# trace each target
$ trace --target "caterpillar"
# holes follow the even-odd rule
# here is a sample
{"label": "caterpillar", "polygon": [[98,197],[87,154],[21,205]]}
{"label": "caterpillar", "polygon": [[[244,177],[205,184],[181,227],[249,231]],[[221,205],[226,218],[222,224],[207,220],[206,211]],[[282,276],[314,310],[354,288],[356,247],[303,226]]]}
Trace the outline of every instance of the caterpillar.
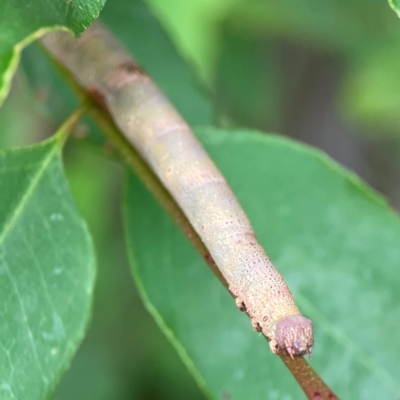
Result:
{"label": "caterpillar", "polygon": [[97,93],[104,102],[114,121],[128,141],[135,147],[179,205],[207,248],[212,258],[224,277],[239,309],[247,312],[256,331],[262,332],[268,340],[273,354],[283,349],[292,357],[311,353],[313,342],[313,328],[311,320],[302,316],[287,285],[257,240],[251,224],[227,182],[195,136],[188,125],[149,77],[112,35],[100,23],[94,23],[79,39],[75,39],[67,32],[56,32],[45,35],[42,42],[47,50],[66,67],[84,90]]}

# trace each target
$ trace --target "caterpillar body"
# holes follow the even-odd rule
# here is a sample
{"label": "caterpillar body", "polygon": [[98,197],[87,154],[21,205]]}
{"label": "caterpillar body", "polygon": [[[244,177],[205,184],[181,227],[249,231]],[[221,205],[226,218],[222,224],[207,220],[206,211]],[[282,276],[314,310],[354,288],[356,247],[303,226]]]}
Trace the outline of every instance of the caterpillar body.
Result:
{"label": "caterpillar body", "polygon": [[248,313],[254,329],[263,333],[269,340],[271,350],[275,353],[284,348],[290,356],[311,354],[313,339],[312,322],[300,314],[289,288],[258,242],[248,219],[225,179],[208,155],[187,124],[158,88],[106,29],[96,22],[77,41],[68,32],[57,32],[46,35],[43,40],[45,46],[55,58],[61,61],[85,90],[95,90],[103,99],[116,124],[127,139],[133,144],[177,202],[204,243],[228,284],[239,309]]}

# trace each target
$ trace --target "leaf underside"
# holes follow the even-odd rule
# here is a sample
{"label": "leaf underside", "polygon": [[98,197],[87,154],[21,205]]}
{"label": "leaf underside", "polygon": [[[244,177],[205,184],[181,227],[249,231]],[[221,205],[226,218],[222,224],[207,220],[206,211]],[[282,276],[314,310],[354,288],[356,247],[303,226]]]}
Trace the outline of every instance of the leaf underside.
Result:
{"label": "leaf underside", "polygon": [[[315,344],[312,365],[341,398],[375,399],[380,398],[397,398],[400,394],[398,353],[400,349],[400,318],[400,304],[398,300],[400,253],[400,222],[384,201],[357,179],[318,152],[278,137],[261,135],[253,132],[228,132],[209,128],[201,132],[200,138],[228,180],[250,218],[260,241],[288,283],[302,312],[313,320],[315,327]],[[303,397],[297,384],[278,358],[272,355],[265,340],[252,330],[248,318],[237,310],[232,299],[171,220],[131,173],[128,178],[124,208],[126,238],[133,273],[146,306],[175,346],[201,386],[210,397],[218,399],[298,399]]]}

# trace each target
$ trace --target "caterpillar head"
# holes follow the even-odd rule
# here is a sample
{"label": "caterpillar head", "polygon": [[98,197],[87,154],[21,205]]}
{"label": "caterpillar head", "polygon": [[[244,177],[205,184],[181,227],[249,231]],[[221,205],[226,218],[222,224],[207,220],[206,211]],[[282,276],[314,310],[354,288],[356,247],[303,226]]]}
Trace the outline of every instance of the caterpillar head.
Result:
{"label": "caterpillar head", "polygon": [[296,355],[301,356],[307,354],[311,357],[311,350],[314,342],[313,335],[313,329],[311,320],[300,315],[286,317],[277,322],[275,329],[275,341],[278,348],[285,349],[291,358]]}

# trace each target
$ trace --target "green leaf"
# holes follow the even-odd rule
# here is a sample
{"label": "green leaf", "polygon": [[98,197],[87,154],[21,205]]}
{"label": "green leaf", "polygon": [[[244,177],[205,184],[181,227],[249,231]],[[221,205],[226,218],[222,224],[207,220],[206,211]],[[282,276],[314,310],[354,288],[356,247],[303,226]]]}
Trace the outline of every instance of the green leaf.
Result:
{"label": "green leaf", "polygon": [[[400,285],[400,222],[384,201],[361,182],[319,152],[279,137],[262,135],[249,131],[229,132],[208,128],[200,137],[213,158],[226,176],[253,223],[257,236],[287,281],[302,312],[315,322],[315,344],[312,364],[329,385],[343,398],[360,399],[397,398],[400,394],[398,354],[400,350],[400,306],[398,292]],[[125,202],[125,229],[133,274],[146,306],[175,346],[199,383],[211,397],[218,399],[302,399],[297,384],[278,358],[272,355],[265,340],[252,330],[248,318],[237,310],[231,297],[209,270],[181,233],[134,177],[129,175]]]}
{"label": "green leaf", "polygon": [[[215,62],[218,58],[219,38],[219,24],[231,10],[236,5],[243,2],[240,0],[193,0],[189,1],[181,0],[169,0],[168,2],[161,0],[147,0],[154,12],[163,24],[170,35],[171,39],[175,42],[178,49],[192,62],[203,81],[211,85],[212,83]],[[251,3],[247,2],[246,7],[251,7]]]}
{"label": "green leaf", "polygon": [[56,29],[68,29],[77,35],[83,32],[98,16],[106,0],[32,0],[30,1],[2,1],[0,4],[0,14],[1,18],[0,29],[0,106],[8,92],[12,77],[17,67],[22,49],[34,40],[38,38],[48,31]]}
{"label": "green leaf", "polygon": [[2,297],[0,305],[1,324],[0,329],[0,399],[36,400],[48,398],[63,371],[68,365],[78,345],[83,337],[90,313],[95,273],[93,247],[85,223],[80,217],[67,185],[62,168],[60,136],[55,137],[35,146],[12,150],[1,150],[0,155],[0,292]]}
{"label": "green leaf", "polygon": [[389,4],[391,7],[396,13],[400,18],[400,0],[389,0]]}

